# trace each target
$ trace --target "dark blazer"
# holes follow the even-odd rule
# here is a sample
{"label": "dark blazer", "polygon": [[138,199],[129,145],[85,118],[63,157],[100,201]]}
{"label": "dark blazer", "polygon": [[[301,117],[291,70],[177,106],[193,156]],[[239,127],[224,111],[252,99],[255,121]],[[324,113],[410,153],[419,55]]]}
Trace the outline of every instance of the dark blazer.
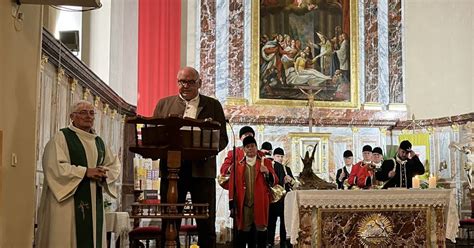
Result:
{"label": "dark blazer", "polygon": [[[403,182],[401,182],[401,173],[400,169],[401,167],[399,163],[397,163],[395,159],[386,159],[383,163],[379,171],[377,171],[375,175],[377,180],[385,182],[383,187],[384,189],[392,187],[399,187],[403,186]],[[404,186],[407,188],[412,188],[412,178],[416,175],[421,175],[425,173],[425,169],[422,163],[419,159],[418,156],[414,156],[412,159],[408,159],[405,165],[406,177],[406,182]],[[389,172],[393,169],[396,164],[396,170],[395,168],[396,175],[392,178],[388,177]]]}
{"label": "dark blazer", "polygon": [[[218,100],[200,94],[199,104],[197,110],[197,119],[202,119],[211,118],[221,124],[220,130],[219,151],[223,150],[228,145],[228,137],[227,135],[225,118],[222,106]],[[186,104],[177,94],[176,96],[172,96],[161,99],[157,104],[154,111],[153,117],[165,118],[171,115],[183,116]],[[185,164],[190,162],[192,164],[191,169],[192,177],[203,178],[216,178],[216,157],[213,156],[200,161],[186,161]],[[160,175],[166,175],[167,173],[166,166],[160,166]]]}
{"label": "dark blazer", "polygon": [[[345,165],[344,167],[337,170],[336,177],[336,182],[339,190],[340,189],[344,189],[344,181],[348,179],[350,173],[347,170]],[[346,176],[344,177],[342,181],[339,181],[339,178],[342,172],[343,169],[344,171]]]}
{"label": "dark blazer", "polygon": [[[279,184],[284,187],[287,192],[291,191],[291,185],[288,184],[290,183],[285,184],[284,181],[285,176],[287,175],[294,179],[294,177],[292,173],[291,168],[280,163],[275,161],[272,161],[275,163],[273,164],[275,172],[278,178],[278,184]],[[285,172],[286,169],[286,174]]]}

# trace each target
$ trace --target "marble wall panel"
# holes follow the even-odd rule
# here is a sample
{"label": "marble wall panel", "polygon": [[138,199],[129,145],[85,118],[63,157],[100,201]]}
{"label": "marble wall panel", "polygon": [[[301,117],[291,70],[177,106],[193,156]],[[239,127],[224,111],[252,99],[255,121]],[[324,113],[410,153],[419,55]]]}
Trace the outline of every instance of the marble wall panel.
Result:
{"label": "marble wall panel", "polygon": [[365,21],[364,25],[365,41],[364,39],[365,49],[365,102],[378,102],[379,99],[378,72],[379,61],[378,56],[378,20],[377,16],[378,8],[377,0],[364,0],[364,15]]}
{"label": "marble wall panel", "polygon": [[251,4],[252,0],[244,0],[244,98],[249,100],[250,96],[250,79],[251,53],[252,55],[251,46],[251,38],[252,40],[251,31],[251,23],[252,25],[251,16]]}
{"label": "marble wall panel", "polygon": [[329,147],[329,159],[330,157],[328,168],[330,181],[335,181],[336,175],[337,170],[343,167],[344,163],[343,154],[345,150],[353,150],[352,132],[350,128],[345,128],[345,130],[338,129],[338,131],[344,131],[342,132],[333,132],[330,138]]}
{"label": "marble wall panel", "polygon": [[216,3],[217,4],[216,9],[216,59],[216,97],[219,101],[224,102],[228,95],[229,81],[229,62],[231,59],[229,55],[229,1],[225,0],[217,0]]}
{"label": "marble wall panel", "polygon": [[[462,178],[462,177],[464,173],[463,165],[461,163],[461,154],[456,151],[452,150],[450,151],[451,155],[451,164],[456,166],[451,167],[455,169],[453,171],[454,176],[454,180],[456,187],[456,200],[458,207],[459,212],[461,209],[463,195]],[[452,125],[451,128],[450,140],[453,142],[458,143],[460,142],[460,137],[459,126],[457,125]]]}
{"label": "marble wall panel", "polygon": [[389,61],[389,99],[390,103],[403,103],[405,98],[404,95],[403,78],[402,47],[402,37],[403,33],[402,24],[402,0],[388,0],[388,43],[389,53],[388,57]]}
{"label": "marble wall panel", "polygon": [[363,242],[358,233],[360,225],[364,223],[364,218],[368,217],[373,214],[379,214],[389,221],[392,231],[391,233],[386,225],[384,230],[388,236],[385,240],[388,243],[383,243],[387,246],[400,247],[410,247],[415,244],[419,247],[428,247],[427,235],[429,231],[429,226],[427,218],[427,209],[412,210],[408,211],[384,210],[386,211],[378,210],[371,211],[350,209],[352,210],[327,210],[321,211],[321,218],[318,222],[320,225],[321,235],[317,238],[321,240],[318,246],[325,247],[366,247]]}
{"label": "marble wall panel", "polygon": [[215,96],[216,58],[216,42],[215,44],[216,36],[216,0],[201,0],[200,28],[201,26],[200,34],[200,71],[202,82],[201,92],[206,95]]}
{"label": "marble wall panel", "polygon": [[359,102],[364,104],[365,100],[365,45],[365,25],[364,27],[365,21],[365,17],[364,2],[363,0],[359,0],[357,4],[358,4],[358,32],[359,36],[358,43],[359,65]]}
{"label": "marble wall panel", "polygon": [[379,102],[385,105],[389,103],[389,86],[388,82],[389,78],[388,47],[388,0],[378,0],[378,7],[377,12],[378,16],[378,56],[379,60],[378,69],[379,73],[378,77],[379,91]]}
{"label": "marble wall panel", "polygon": [[[356,109],[339,109],[315,108],[313,111],[313,124],[320,127],[343,126],[347,127],[356,125],[369,127],[372,126],[392,126],[400,119],[406,119],[406,112],[398,111],[385,111],[365,110],[361,111]],[[225,111],[227,117],[234,123],[260,123],[280,125],[308,125],[308,109],[301,107],[252,105],[254,106],[226,106]]]}
{"label": "marble wall panel", "polygon": [[380,140],[379,138],[380,134],[380,130],[377,128],[360,128],[358,132],[358,138],[355,142],[355,147],[352,151],[354,155],[354,162],[357,162],[362,160],[362,150],[363,146],[368,145],[372,146],[372,148],[377,147],[375,146],[380,146]]}
{"label": "marble wall panel", "polygon": [[230,97],[243,98],[243,76],[244,70],[243,66],[244,58],[244,10],[243,6],[244,0],[231,0],[229,6],[229,60],[228,64],[229,68],[229,84],[228,93]]}
{"label": "marble wall panel", "polygon": [[438,174],[440,178],[448,179],[452,179],[453,175],[453,165],[451,162],[451,155],[450,151],[448,147],[450,143],[450,130],[444,130],[442,129],[435,133],[435,149],[433,149],[435,152],[435,157],[434,162],[437,169]]}

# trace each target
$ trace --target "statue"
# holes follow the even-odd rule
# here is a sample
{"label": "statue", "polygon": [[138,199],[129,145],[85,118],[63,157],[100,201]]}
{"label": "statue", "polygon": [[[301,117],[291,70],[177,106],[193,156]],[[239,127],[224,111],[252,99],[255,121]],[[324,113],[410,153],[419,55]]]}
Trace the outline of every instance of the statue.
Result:
{"label": "statue", "polygon": [[453,142],[451,142],[449,146],[449,148],[458,150],[459,151],[466,155],[466,160],[464,164],[464,169],[467,175],[467,179],[470,189],[474,189],[474,182],[473,184],[472,179],[474,176],[474,154],[472,154],[472,148],[474,147],[465,144],[461,144]]}
{"label": "statue", "polygon": [[313,149],[311,156],[309,156],[309,151],[306,151],[305,157],[301,159],[304,165],[303,170],[300,174],[299,176],[299,180],[301,184],[296,188],[299,190],[323,189],[337,189],[337,185],[332,183],[327,182],[320,178],[314,173],[312,169],[312,165],[314,160],[314,156],[316,149],[317,144],[316,144]]}
{"label": "statue", "polygon": [[472,122],[468,122],[464,127],[467,131],[467,140],[468,141],[460,143],[452,142],[449,144],[449,148],[457,150],[462,153],[466,155],[466,160],[464,163],[464,170],[466,171],[467,177],[468,182],[470,189],[474,189],[474,182],[472,181],[474,176],[474,154],[471,153],[474,149],[474,123]]}

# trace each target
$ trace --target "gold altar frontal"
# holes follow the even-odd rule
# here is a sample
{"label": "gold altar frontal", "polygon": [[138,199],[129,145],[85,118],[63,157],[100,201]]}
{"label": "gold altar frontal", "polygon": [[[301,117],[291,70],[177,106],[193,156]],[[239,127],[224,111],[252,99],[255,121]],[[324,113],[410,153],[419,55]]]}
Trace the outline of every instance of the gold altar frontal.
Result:
{"label": "gold altar frontal", "polygon": [[458,216],[454,196],[454,191],[441,189],[423,190],[391,189],[389,190],[358,190],[346,191],[324,190],[313,190],[295,191],[288,193],[285,199],[285,220],[287,231],[291,239],[291,243],[298,247],[434,247],[444,247],[446,238],[454,241],[458,230]]}

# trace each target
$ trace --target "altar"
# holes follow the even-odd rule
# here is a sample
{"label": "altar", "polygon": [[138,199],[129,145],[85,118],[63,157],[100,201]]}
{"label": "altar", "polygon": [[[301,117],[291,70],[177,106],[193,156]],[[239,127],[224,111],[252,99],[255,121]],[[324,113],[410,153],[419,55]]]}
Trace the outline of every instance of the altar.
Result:
{"label": "altar", "polygon": [[390,189],[385,190],[302,190],[289,192],[285,199],[285,220],[287,232],[291,239],[291,243],[299,247],[376,247],[383,246],[408,247],[416,245],[418,247],[444,247],[446,238],[454,242],[457,235],[459,219],[453,190],[447,189]]}

